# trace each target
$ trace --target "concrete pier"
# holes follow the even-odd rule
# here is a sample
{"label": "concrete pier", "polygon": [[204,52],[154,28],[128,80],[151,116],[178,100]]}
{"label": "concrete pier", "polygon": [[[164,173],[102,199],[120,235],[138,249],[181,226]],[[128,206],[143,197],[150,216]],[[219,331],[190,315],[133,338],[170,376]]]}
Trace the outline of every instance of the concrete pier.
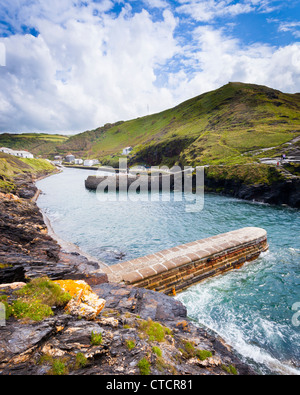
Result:
{"label": "concrete pier", "polygon": [[247,262],[257,259],[261,253],[268,250],[267,232],[263,229],[250,227],[252,228],[245,228],[182,245],[139,258],[111,266],[104,269],[110,282],[121,283],[165,293],[171,295],[183,291],[192,285],[200,282],[206,279],[241,267]]}

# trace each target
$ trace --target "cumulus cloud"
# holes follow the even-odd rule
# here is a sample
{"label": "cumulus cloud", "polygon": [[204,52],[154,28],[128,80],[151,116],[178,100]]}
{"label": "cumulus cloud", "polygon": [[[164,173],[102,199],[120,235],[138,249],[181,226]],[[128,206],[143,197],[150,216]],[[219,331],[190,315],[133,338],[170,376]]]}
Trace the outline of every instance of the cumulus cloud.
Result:
{"label": "cumulus cloud", "polygon": [[[0,42],[5,47],[6,67],[0,67],[0,131],[22,132],[33,131],[64,132],[79,132],[97,127],[109,122],[129,119],[170,108],[184,100],[221,86],[229,81],[236,81],[257,83],[292,92],[300,89],[300,46],[297,42],[280,48],[264,44],[252,44],[247,46],[219,26],[211,24],[192,24],[187,38],[180,34],[180,21],[178,10],[163,0],[154,1],[155,17],[144,6],[135,13],[133,8],[135,1],[120,4],[110,0],[93,1],[55,0],[48,2],[37,0],[12,0],[0,7],[0,18],[5,21]],[[234,14],[242,11],[230,1],[201,1],[215,7],[214,11],[221,12],[220,3],[227,6],[227,12]],[[241,1],[239,6],[258,7],[256,0]],[[181,0],[180,6],[200,3],[196,1]],[[206,9],[206,18],[212,18]]]}
{"label": "cumulus cloud", "polygon": [[[163,20],[154,23],[146,10],[132,16],[128,6],[117,18],[101,13],[101,18],[95,17],[95,10],[84,7],[79,17],[78,10],[69,11],[62,1],[59,7],[61,11],[58,24],[56,14],[47,15],[47,20],[31,12],[29,19],[40,33],[37,37],[28,34],[24,35],[17,34],[3,39],[7,55],[7,66],[1,70],[1,86],[0,99],[5,105],[6,111],[0,110],[0,129],[5,129],[25,131],[30,127],[36,130],[53,130],[57,131],[72,130],[79,131],[98,126],[104,123],[137,116],[145,113],[148,105],[154,110],[159,108],[160,101],[170,102],[170,94],[164,89],[152,89],[155,78],[154,69],[174,55],[177,49],[173,34],[176,23],[175,19],[169,11],[163,12]],[[42,8],[42,15],[47,14],[47,8]],[[9,116],[13,116],[8,126]]]}
{"label": "cumulus cloud", "polygon": [[177,91],[181,92],[185,91],[189,93],[190,97],[197,94],[217,88],[231,81],[238,81],[266,85],[287,92],[294,92],[300,89],[300,44],[298,43],[279,48],[264,44],[253,44],[245,47],[237,38],[226,35],[222,29],[216,29],[211,26],[202,26],[195,29],[193,33],[193,43],[186,48],[186,55],[194,70],[193,77],[188,79],[188,75],[183,75],[182,71],[172,76],[172,86],[176,80],[177,86]]}

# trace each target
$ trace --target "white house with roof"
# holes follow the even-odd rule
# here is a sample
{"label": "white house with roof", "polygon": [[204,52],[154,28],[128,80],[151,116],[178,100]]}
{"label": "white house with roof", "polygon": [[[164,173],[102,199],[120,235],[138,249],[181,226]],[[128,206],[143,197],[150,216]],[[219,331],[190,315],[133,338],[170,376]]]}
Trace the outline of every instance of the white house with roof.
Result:
{"label": "white house with roof", "polygon": [[84,166],[89,167],[96,165],[100,164],[99,163],[99,160],[93,159],[89,159],[84,161]]}
{"label": "white house with roof", "polygon": [[129,155],[133,150],[133,148],[131,147],[127,147],[123,149],[123,155]]}
{"label": "white house with roof", "polygon": [[0,153],[1,152],[12,155],[17,157],[33,159],[34,157],[34,155],[27,151],[23,150],[24,151],[13,150],[5,147],[1,147],[0,149]]}

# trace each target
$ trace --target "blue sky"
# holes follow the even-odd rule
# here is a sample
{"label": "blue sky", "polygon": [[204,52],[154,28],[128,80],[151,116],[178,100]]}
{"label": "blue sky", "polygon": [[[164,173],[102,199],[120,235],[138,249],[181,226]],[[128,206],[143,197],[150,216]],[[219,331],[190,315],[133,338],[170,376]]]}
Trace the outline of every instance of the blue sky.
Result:
{"label": "blue sky", "polygon": [[300,92],[300,0],[275,1],[271,0],[244,0],[240,1],[222,0],[88,0],[84,1],[72,0],[0,0],[0,132],[50,132],[73,133],[95,128],[109,122],[130,119],[167,109],[185,100],[221,86],[230,81],[237,81],[260,84],[291,93]]}

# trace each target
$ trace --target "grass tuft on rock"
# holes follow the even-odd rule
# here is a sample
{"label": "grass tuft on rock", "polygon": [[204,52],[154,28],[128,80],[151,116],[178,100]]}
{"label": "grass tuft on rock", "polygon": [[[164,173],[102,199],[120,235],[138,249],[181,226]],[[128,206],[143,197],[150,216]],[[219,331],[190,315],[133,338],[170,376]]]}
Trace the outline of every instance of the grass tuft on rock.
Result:
{"label": "grass tuft on rock", "polygon": [[14,296],[18,298],[7,305],[8,316],[12,316],[18,319],[28,319],[34,321],[41,321],[44,319],[53,315],[52,307],[63,307],[71,300],[71,296],[60,288],[60,286],[54,283],[46,277],[34,279],[22,288],[14,292]]}

